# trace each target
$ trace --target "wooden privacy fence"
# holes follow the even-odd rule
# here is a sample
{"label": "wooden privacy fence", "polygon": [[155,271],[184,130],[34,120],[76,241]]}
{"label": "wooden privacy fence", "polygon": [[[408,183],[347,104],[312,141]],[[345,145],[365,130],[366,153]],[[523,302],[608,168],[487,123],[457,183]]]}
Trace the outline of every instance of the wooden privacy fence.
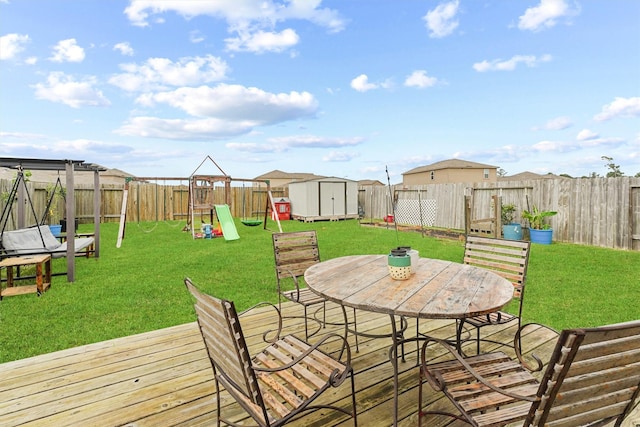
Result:
{"label": "wooden privacy fence", "polygon": [[[189,212],[189,189],[187,184],[167,185],[156,183],[134,181],[129,183],[127,208],[126,212],[127,222],[150,222],[181,220],[186,222]],[[230,190],[231,212],[234,217],[243,218],[263,218],[268,200],[266,186],[257,187],[249,186],[240,187],[232,186]],[[124,185],[101,185],[101,222],[119,222],[122,206]],[[46,207],[51,184],[35,182],[27,182],[28,193],[35,210],[35,217],[30,206],[26,207],[25,225],[33,225],[41,220]],[[75,185],[76,215],[80,223],[93,222],[93,185]],[[45,219],[44,224],[57,224],[64,215],[64,198],[60,196],[54,200],[49,216]],[[4,209],[13,183],[9,180],[0,180],[0,208]],[[212,189],[211,201],[215,204],[225,204],[224,186],[220,185]],[[195,210],[196,224],[201,220],[209,222],[209,211]],[[14,206],[6,229],[16,229],[16,210]],[[287,196],[286,190],[276,187],[272,192],[274,199]]]}
{"label": "wooden privacy fence", "polygon": [[[493,215],[492,196],[501,196],[503,204],[513,203],[517,208],[515,221],[527,226],[522,217],[522,209],[530,210],[535,206],[544,211],[558,211],[557,215],[549,218],[554,234],[554,240],[559,241],[613,248],[640,250],[640,177],[609,178],[545,179],[522,181],[502,181],[491,184],[471,183],[449,184],[437,184],[404,187],[398,184],[391,189],[383,186],[361,186],[359,192],[359,203],[365,221],[379,219],[394,213],[395,209],[401,206],[403,200],[420,200],[422,208],[422,221],[424,225],[447,229],[465,230],[465,195],[472,198],[472,218],[487,218]],[[427,215],[433,216],[430,224]],[[403,216],[398,215],[399,224]],[[390,199],[396,201],[392,206]],[[429,212],[430,205],[435,207]]]}
{"label": "wooden privacy fence", "polygon": [[[397,207],[405,209],[405,220],[431,227],[458,230],[465,230],[465,196],[471,196],[473,218],[487,218],[493,213],[492,196],[501,196],[503,204],[511,203],[517,206],[516,220],[526,226],[526,222],[522,220],[522,210],[537,207],[542,210],[558,211],[557,215],[550,218],[555,240],[611,248],[640,250],[640,178],[621,177],[616,178],[543,179],[526,181],[503,181],[493,184],[436,184],[406,187],[399,185],[390,189],[385,186],[362,186],[359,190],[359,206],[364,220],[380,220],[395,213]],[[127,205],[127,222],[187,220],[189,198],[187,185],[165,185],[143,182],[131,182],[129,186],[129,201]],[[236,218],[263,218],[267,195],[265,189],[248,187],[231,187],[231,213]],[[115,222],[119,220],[124,186],[101,185],[101,222]],[[93,221],[93,186],[77,185],[75,190],[76,212],[80,223]],[[47,184],[28,182],[28,187],[37,215],[42,215],[47,203]],[[64,201],[59,197],[51,223],[55,223],[64,214]],[[8,193],[11,188],[11,180],[0,180],[0,196]],[[224,189],[215,187],[214,202],[224,204]],[[277,188],[271,190],[275,199],[289,196],[285,189]],[[26,225],[36,224],[31,209],[27,207]],[[15,228],[15,208],[7,225],[8,230]],[[207,218],[207,212],[196,212],[196,223]],[[6,201],[4,197],[0,197],[0,207],[4,208]],[[398,215],[399,222],[403,217]]]}

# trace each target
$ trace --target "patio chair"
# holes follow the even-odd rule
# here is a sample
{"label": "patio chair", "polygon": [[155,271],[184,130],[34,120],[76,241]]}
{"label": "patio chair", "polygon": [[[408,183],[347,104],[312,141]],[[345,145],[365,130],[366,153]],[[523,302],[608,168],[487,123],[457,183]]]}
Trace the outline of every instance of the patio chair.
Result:
{"label": "patio chair", "polygon": [[[272,234],[275,260],[275,267],[279,299],[279,309],[281,309],[282,297],[299,304],[304,307],[305,340],[319,331],[320,327],[326,327],[326,300],[301,284],[305,271],[311,266],[320,262],[320,258],[316,230],[309,231],[278,233]],[[322,304],[323,317],[321,322],[317,317],[318,308],[311,319],[318,322],[319,328],[310,335],[308,323],[310,318],[308,312],[309,307]],[[293,281],[293,290],[286,289],[283,282],[290,279]],[[357,332],[356,313],[354,308],[353,315],[354,328]],[[356,340],[356,350],[358,350],[357,334],[355,334]]]}
{"label": "patio chair", "polygon": [[[498,239],[473,236],[467,236],[463,262],[465,264],[488,269],[512,282],[514,289],[514,299],[518,302],[517,315],[503,311],[467,318],[462,321],[476,328],[477,355],[480,353],[481,329],[486,326],[504,324],[517,321],[520,328],[523,307],[526,275],[529,257],[530,242]],[[464,325],[458,329],[458,342],[460,342],[460,335]],[[503,344],[486,338],[481,341],[485,341]]]}
{"label": "patio chair", "polygon": [[[519,342],[522,330],[532,324],[521,326],[514,339],[517,361],[502,352],[489,353],[465,358],[443,340],[430,339],[422,346],[419,394],[419,425],[435,425],[436,419],[425,420],[426,415],[442,415],[463,421],[473,426],[501,426],[522,421],[524,426],[603,426],[610,423],[618,427],[638,402],[640,387],[640,320],[595,328],[568,329],[561,332],[542,379],[538,381],[530,372],[542,371],[543,364],[537,356],[532,355],[538,364],[532,369],[523,358]],[[442,411],[423,411],[423,383],[425,379],[434,390],[444,392],[459,413],[449,413]],[[427,351],[443,348],[453,356],[454,360],[427,364]],[[441,356],[442,352],[436,351],[435,357]]]}
{"label": "patio chair", "polygon": [[[225,418],[221,413],[221,385],[259,426],[280,426],[307,413],[322,409],[337,410],[352,417],[356,427],[355,385],[349,345],[343,337],[333,334],[327,335],[313,346],[291,335],[280,337],[282,322],[279,310],[272,304],[258,304],[273,307],[278,316],[277,329],[265,332],[262,337],[270,345],[251,358],[235,306],[232,302],[201,293],[187,277],[184,284],[196,300],[195,307],[199,327],[213,368],[216,388],[217,420],[218,427],[223,422],[230,425],[238,425],[238,421]],[[348,377],[351,384],[351,411],[325,402],[313,404],[316,399],[330,387],[339,387]],[[319,348],[330,340],[338,340],[341,344],[339,354],[343,361],[334,358]],[[237,412],[229,411],[237,417]]]}

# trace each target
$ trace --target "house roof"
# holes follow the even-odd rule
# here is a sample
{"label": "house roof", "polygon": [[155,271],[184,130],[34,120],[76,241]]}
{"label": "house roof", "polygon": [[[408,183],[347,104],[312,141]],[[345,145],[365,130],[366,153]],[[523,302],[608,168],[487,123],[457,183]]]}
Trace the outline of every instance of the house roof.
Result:
{"label": "house roof", "polygon": [[490,165],[468,161],[460,159],[450,159],[437,162],[429,165],[417,167],[408,171],[403,173],[402,175],[419,173],[431,171],[435,170],[450,169],[497,169],[497,166]]}
{"label": "house roof", "polygon": [[508,176],[505,176],[498,178],[502,181],[520,181],[540,179],[559,179],[564,177],[557,175],[549,173],[550,174],[539,174],[527,171]]}
{"label": "house roof", "polygon": [[365,180],[360,180],[359,179],[358,184],[362,186],[373,185],[382,186],[386,184],[384,184],[378,180],[364,179]]}
{"label": "house roof", "polygon": [[259,179],[263,180],[268,179],[281,179],[304,180],[311,179],[321,177],[312,173],[290,173],[279,170],[274,170],[253,178],[255,179]]}

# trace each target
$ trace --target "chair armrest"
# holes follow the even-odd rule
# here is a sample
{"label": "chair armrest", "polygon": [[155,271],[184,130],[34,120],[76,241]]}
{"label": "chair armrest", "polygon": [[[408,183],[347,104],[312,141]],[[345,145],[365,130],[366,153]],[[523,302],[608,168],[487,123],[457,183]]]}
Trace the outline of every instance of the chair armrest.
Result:
{"label": "chair armrest", "polygon": [[291,277],[294,283],[296,292],[296,296],[295,301],[299,301],[300,299],[300,287],[298,278],[292,271],[288,270],[287,271],[288,273]]}
{"label": "chair armrest", "polygon": [[[278,321],[276,330],[269,329],[264,332],[262,336],[264,342],[269,343],[273,343],[279,340],[283,327],[282,316],[279,309],[273,304],[269,302],[260,302],[237,314],[239,318],[256,309],[263,307],[270,307],[274,309],[277,315]],[[268,337],[271,334],[273,334],[273,338]]]}
{"label": "chair armrest", "polygon": [[536,400],[536,396],[526,396],[514,393],[494,385],[480,374],[466,361],[464,357],[459,354],[454,347],[449,344],[444,340],[431,337],[428,337],[422,347],[420,355],[421,359],[421,371],[428,382],[436,391],[444,391],[445,387],[445,382],[439,372],[434,372],[430,370],[426,361],[426,354],[429,343],[433,342],[439,345],[449,352],[462,367],[478,381],[492,390],[503,395],[519,400],[523,400],[533,402]]}
{"label": "chair armrest", "polygon": [[520,364],[524,367],[531,372],[536,372],[541,371],[544,365],[540,358],[534,353],[531,354],[531,358],[533,358],[536,362],[536,366],[532,367],[525,359],[522,353],[521,344],[522,341],[521,337],[525,328],[533,326],[542,327],[553,332],[557,335],[559,335],[559,332],[552,328],[548,326],[533,322],[522,325],[516,332],[514,339],[514,346],[515,352]]}

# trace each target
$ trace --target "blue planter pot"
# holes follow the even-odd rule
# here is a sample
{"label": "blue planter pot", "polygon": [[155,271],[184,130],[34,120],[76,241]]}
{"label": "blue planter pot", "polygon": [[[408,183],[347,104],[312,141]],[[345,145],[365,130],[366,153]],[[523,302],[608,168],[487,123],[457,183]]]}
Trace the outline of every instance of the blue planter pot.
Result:
{"label": "blue planter pot", "polygon": [[552,237],[553,229],[542,230],[534,229],[529,229],[530,239],[531,243],[536,243],[550,245],[552,242]]}
{"label": "blue planter pot", "polygon": [[509,240],[523,240],[523,232],[521,224],[516,223],[507,224],[502,226],[503,238]]}
{"label": "blue planter pot", "polygon": [[56,237],[60,235],[62,226],[60,225],[49,225],[52,235]]}

